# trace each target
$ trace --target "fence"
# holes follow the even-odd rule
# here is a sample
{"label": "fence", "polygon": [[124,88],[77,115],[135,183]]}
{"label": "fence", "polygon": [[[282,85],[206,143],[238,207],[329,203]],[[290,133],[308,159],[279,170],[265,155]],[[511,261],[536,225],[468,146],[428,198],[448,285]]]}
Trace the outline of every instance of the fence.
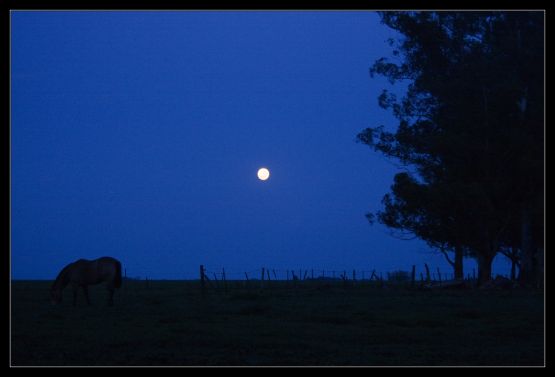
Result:
{"label": "fence", "polygon": [[[206,269],[202,264],[199,270],[200,274],[199,279],[203,296],[207,288],[222,289],[227,292],[232,287],[257,287],[263,289],[269,286],[276,287],[295,287],[300,286],[299,282],[342,282],[344,286],[352,286],[356,284],[375,283],[383,287],[386,283],[406,283],[414,286],[418,283],[440,283],[449,281],[454,279],[454,274],[450,272],[443,272],[438,268],[432,272],[429,267],[426,263],[423,270],[420,274],[419,280],[416,273],[416,266],[412,266],[411,272],[403,271],[386,272],[384,279],[384,274],[375,270],[341,270],[293,269],[279,270],[263,267],[259,269],[242,272],[226,272],[223,267],[220,271]],[[472,274],[467,274],[465,280],[476,282],[476,270],[472,269]],[[243,282],[238,286],[236,282]],[[276,282],[282,283],[276,286]],[[291,284],[283,284],[283,282]]]}
{"label": "fence", "polygon": [[[225,268],[209,269],[203,265],[199,266],[199,276],[195,279],[186,279],[182,277],[166,280],[195,280],[200,282],[200,287],[203,294],[208,289],[216,289],[225,291],[236,288],[251,288],[256,287],[262,289],[269,287],[283,287],[300,286],[300,282],[317,282],[340,283],[347,285],[370,283],[382,286],[386,284],[405,283],[413,285],[427,283],[440,283],[454,280],[454,275],[452,271],[442,271],[438,268],[432,269],[425,263],[423,267],[418,270],[414,264],[409,272],[401,270],[384,272],[373,269],[332,270],[318,269],[275,269],[266,267],[245,271],[226,271]],[[139,277],[127,277],[127,269],[124,269],[124,280],[139,280],[144,281],[144,286],[149,288],[153,279],[146,274]],[[477,278],[477,270],[472,268],[472,272],[465,275],[465,280],[475,282]]]}
{"label": "fence", "polygon": [[[348,270],[299,269],[276,269],[264,267],[248,271],[234,272],[229,272],[224,269],[208,269],[202,266],[204,276],[209,280],[219,281],[228,280],[242,280],[246,281],[257,280],[267,281],[314,280],[339,280],[368,281],[376,280],[379,281],[390,281],[395,280],[399,281],[408,280],[437,281],[450,280],[454,280],[454,272],[441,271],[438,267],[434,270],[429,268],[425,263],[424,269],[417,274],[415,265],[411,271],[404,271],[400,270],[396,271],[383,272],[375,270],[362,270],[358,269]],[[476,269],[472,269],[472,273],[467,273],[464,280],[476,280],[477,276]]]}

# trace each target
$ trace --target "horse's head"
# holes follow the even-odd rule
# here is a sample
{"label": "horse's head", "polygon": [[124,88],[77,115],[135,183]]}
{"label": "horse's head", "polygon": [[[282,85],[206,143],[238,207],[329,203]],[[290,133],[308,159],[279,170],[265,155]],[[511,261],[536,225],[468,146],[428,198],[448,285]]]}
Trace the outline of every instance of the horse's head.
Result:
{"label": "horse's head", "polygon": [[58,304],[62,301],[62,297],[61,290],[57,289],[52,289],[50,292],[51,299],[51,303],[54,305]]}

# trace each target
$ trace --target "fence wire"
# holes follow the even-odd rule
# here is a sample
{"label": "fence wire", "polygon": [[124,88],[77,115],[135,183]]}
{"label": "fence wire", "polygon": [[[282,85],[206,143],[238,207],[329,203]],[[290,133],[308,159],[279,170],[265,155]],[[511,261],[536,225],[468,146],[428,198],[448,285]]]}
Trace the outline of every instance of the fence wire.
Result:
{"label": "fence wire", "polygon": [[[341,280],[370,281],[374,280],[383,281],[407,281],[413,279],[411,270],[379,271],[375,269],[353,269],[349,270],[331,269],[276,269],[269,267],[241,271],[209,266],[204,266],[204,273],[207,278],[214,281],[241,281],[260,280],[277,281],[300,280]],[[200,272],[195,275],[154,273],[145,269],[140,271],[130,271],[126,269],[124,277],[128,280],[200,280]],[[442,270],[430,268],[428,273],[425,268],[416,268],[414,272],[414,281],[445,281],[454,279],[454,274],[452,270]],[[474,280],[478,278],[476,268],[464,275],[464,280]],[[492,278],[498,275],[509,278],[508,274],[499,274],[493,273]],[[164,278],[152,279],[153,276],[164,276]]]}

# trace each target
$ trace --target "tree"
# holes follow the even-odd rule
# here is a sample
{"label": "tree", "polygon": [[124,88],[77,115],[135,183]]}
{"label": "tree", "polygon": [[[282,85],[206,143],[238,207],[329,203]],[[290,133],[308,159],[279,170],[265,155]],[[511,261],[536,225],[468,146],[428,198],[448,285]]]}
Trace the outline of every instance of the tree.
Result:
{"label": "tree", "polygon": [[[386,194],[383,200],[384,210],[376,212],[379,221],[389,227],[411,233],[424,240],[432,247],[440,251],[445,257],[448,263],[453,267],[455,280],[464,278],[463,267],[463,261],[464,251],[457,233],[457,225],[454,220],[445,209],[449,206],[441,201],[448,196],[437,192],[438,187],[419,183],[406,173],[400,173],[395,176],[392,188],[392,195]],[[454,252],[454,259],[449,258],[449,252]]]}
{"label": "tree", "polygon": [[543,115],[541,90],[543,83],[542,14],[538,12],[381,12],[383,23],[402,33],[404,38],[397,43],[394,54],[402,58],[401,63],[392,63],[382,57],[373,66],[370,73],[384,75],[393,83],[402,80],[410,80],[406,95],[400,100],[385,90],[379,98],[379,105],[391,110],[400,122],[395,133],[384,131],[383,126],[366,129],[357,136],[360,141],[416,170],[414,174],[401,173],[396,176],[391,195],[384,196],[385,210],[377,213],[379,221],[389,226],[409,231],[433,245],[444,245],[457,251],[456,256],[460,257],[465,249],[471,250],[478,262],[480,283],[491,277],[491,264],[502,243],[507,230],[519,218],[522,225],[523,250],[532,250],[543,229],[538,223],[543,207],[538,199],[543,183]]}

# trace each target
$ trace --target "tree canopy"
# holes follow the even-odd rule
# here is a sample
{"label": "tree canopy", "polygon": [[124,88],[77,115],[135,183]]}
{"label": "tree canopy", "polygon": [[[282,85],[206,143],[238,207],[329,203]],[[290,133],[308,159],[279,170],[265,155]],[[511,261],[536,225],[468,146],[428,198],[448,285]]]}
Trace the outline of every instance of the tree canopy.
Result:
{"label": "tree canopy", "polygon": [[[503,244],[514,244],[514,230],[521,227],[520,245],[523,251],[531,260],[543,237],[544,133],[544,21],[542,12],[380,12],[382,22],[401,33],[402,39],[390,41],[396,61],[392,62],[385,58],[377,59],[370,71],[372,75],[384,75],[392,83],[408,81],[408,90],[401,99],[385,90],[378,98],[380,106],[393,112],[398,121],[396,132],[389,132],[381,125],[363,130],[358,136],[359,141],[386,155],[414,168],[416,173],[400,173],[396,175],[390,193],[383,196],[384,209],[374,214],[380,222],[390,227],[410,232],[431,244],[462,252],[466,249],[478,259],[480,281],[491,278],[491,261]],[[530,264],[524,277],[531,278],[533,268]]]}

